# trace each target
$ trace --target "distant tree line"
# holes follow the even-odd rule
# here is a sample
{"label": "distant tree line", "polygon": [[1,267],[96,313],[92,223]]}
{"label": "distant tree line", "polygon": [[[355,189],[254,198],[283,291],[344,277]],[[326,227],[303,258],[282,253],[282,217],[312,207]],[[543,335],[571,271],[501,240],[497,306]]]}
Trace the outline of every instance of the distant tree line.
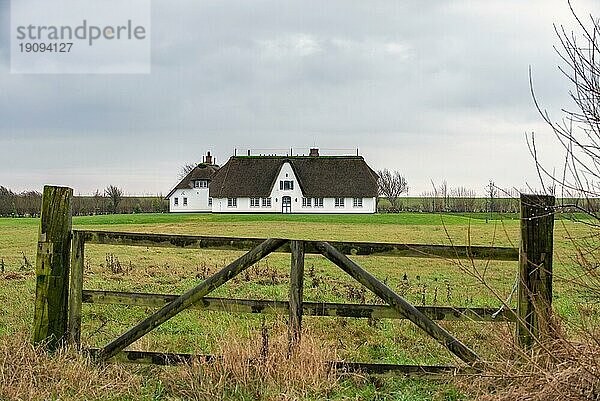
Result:
{"label": "distant tree line", "polygon": [[402,211],[421,212],[455,212],[464,213],[473,212],[504,213],[519,213],[519,192],[513,189],[508,191],[500,190],[491,180],[485,188],[485,197],[478,196],[475,190],[461,186],[454,188],[449,187],[446,181],[439,183],[431,182],[432,190],[423,192],[417,197],[401,197],[408,194],[408,180],[398,171],[391,171],[386,169],[378,171],[379,200],[378,205],[378,211],[390,213]]}
{"label": "distant tree line", "polygon": [[16,193],[0,185],[0,216],[37,216],[40,211],[42,193],[35,191],[25,191],[20,193]]}
{"label": "distant tree line", "polygon": [[[73,199],[72,208],[73,215],[92,215],[121,213],[125,214],[138,213],[159,213],[168,212],[168,201],[162,196],[151,196],[147,197],[133,196],[124,196],[122,189],[111,185],[103,191],[98,190],[92,195],[75,195]],[[40,214],[42,195],[40,191],[26,191],[17,193],[0,185],[0,217],[36,217]]]}

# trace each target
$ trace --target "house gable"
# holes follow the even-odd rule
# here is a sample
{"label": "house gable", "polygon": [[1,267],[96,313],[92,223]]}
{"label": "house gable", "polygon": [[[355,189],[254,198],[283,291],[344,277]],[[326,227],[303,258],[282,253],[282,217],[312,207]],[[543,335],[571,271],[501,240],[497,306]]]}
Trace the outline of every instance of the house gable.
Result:
{"label": "house gable", "polygon": [[[270,196],[276,208],[281,208],[281,204],[283,196],[289,196],[291,199],[291,204],[292,210],[296,210],[301,205],[303,194],[302,187],[295,172],[292,164],[288,161],[284,161],[281,166],[271,189]],[[286,182],[291,184],[290,186],[286,186]]]}
{"label": "house gable", "polygon": [[215,174],[218,172],[219,168],[218,166],[209,164],[203,163],[199,164],[182,179],[169,193],[165,198],[169,200],[178,189],[189,189],[194,188],[194,182],[204,180],[210,184]]}

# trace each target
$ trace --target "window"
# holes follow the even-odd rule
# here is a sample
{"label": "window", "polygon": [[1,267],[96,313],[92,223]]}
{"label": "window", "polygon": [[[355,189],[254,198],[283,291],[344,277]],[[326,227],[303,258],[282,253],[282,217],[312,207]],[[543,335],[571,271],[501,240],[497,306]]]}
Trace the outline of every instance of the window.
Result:
{"label": "window", "polygon": [[266,198],[262,198],[262,207],[271,207],[272,204],[270,196]]}
{"label": "window", "polygon": [[227,206],[230,207],[237,207],[237,198],[227,198]]}
{"label": "window", "polygon": [[213,200],[212,196],[211,198],[210,196],[208,199],[208,206],[212,206]]}
{"label": "window", "polygon": [[179,200],[176,196],[174,199],[174,205],[177,206],[178,206],[179,202]]}
{"label": "window", "polygon": [[183,200],[183,206],[187,206],[187,197],[184,197]]}
{"label": "window", "polygon": [[353,207],[358,208],[359,208],[363,206],[363,198],[353,198]]}
{"label": "window", "polygon": [[293,181],[287,180],[284,180],[280,181],[280,190],[293,190]]}
{"label": "window", "polygon": [[315,198],[313,199],[314,207],[323,207],[323,198]]}
{"label": "window", "polygon": [[311,207],[311,203],[312,199],[310,198],[303,197],[302,200],[302,207]]}
{"label": "window", "polygon": [[208,188],[208,180],[195,180],[194,183],[194,188]]}
{"label": "window", "polygon": [[335,207],[344,207],[344,198],[335,198]]}
{"label": "window", "polygon": [[260,205],[260,198],[254,197],[252,198],[250,198],[250,207],[259,207]]}

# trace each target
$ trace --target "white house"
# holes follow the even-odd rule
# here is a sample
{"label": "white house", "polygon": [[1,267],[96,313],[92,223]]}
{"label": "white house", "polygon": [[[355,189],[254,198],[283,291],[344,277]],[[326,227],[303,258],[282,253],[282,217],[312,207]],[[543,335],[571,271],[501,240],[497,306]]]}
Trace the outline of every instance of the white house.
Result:
{"label": "white house", "polygon": [[[168,197],[170,201],[170,212],[192,211],[211,211],[215,213],[376,213],[377,183],[378,176],[367,164],[361,156],[319,156],[318,149],[311,149],[309,156],[233,156],[221,167],[206,163],[199,165],[175,187]],[[202,184],[200,188],[195,185],[199,180]]]}
{"label": "white house", "polygon": [[310,156],[233,156],[214,176],[209,189],[209,195],[212,199],[212,213],[374,213],[376,209],[377,185],[377,174],[369,167],[361,156],[319,156],[318,149],[311,149]]}
{"label": "white house", "polygon": [[209,187],[213,177],[219,169],[218,165],[213,164],[210,152],[208,152],[203,163],[199,164],[182,179],[170,192],[166,197],[169,201],[169,208],[170,212],[212,212],[212,205],[209,196]]}

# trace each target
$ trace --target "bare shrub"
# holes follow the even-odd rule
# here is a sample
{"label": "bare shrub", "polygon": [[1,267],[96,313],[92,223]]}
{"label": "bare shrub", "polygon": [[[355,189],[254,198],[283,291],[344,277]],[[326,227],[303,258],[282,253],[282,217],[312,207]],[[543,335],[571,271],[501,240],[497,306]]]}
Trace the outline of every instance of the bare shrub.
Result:
{"label": "bare shrub", "polygon": [[459,385],[468,392],[475,395],[477,400],[513,401],[554,400],[584,400],[595,401],[600,400],[600,347],[597,342],[584,340],[578,342],[568,341],[564,337],[541,345],[535,353],[526,355],[518,353],[508,344],[500,349],[500,359],[489,364],[484,375],[459,381]]}

